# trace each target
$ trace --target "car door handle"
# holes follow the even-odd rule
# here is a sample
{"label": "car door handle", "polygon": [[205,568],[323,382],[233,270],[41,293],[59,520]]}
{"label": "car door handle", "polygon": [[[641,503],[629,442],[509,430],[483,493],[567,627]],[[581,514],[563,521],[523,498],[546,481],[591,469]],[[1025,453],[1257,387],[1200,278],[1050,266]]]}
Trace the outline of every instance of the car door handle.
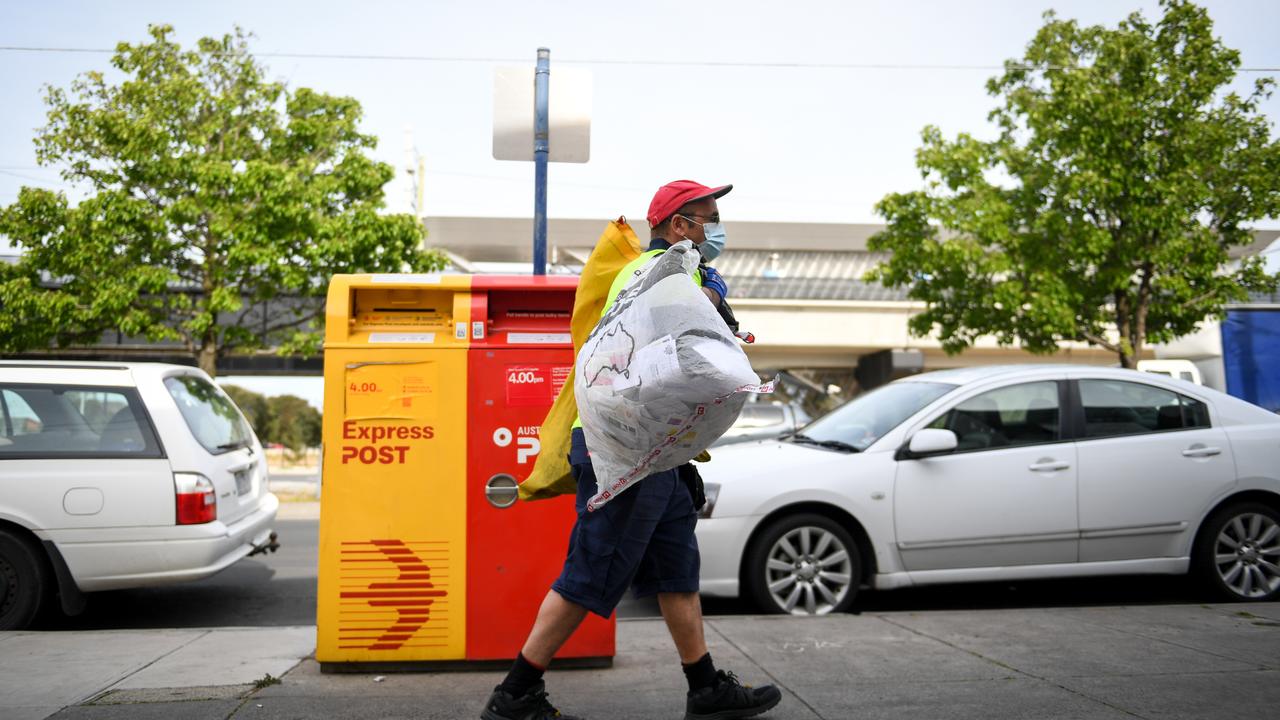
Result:
{"label": "car door handle", "polygon": [[1070,463],[1064,461],[1060,461],[1048,459],[1039,461],[1030,465],[1029,470],[1036,472],[1051,472],[1068,469],[1070,467]]}
{"label": "car door handle", "polygon": [[1221,454],[1221,449],[1216,447],[1207,447],[1201,446],[1199,447],[1193,447],[1182,451],[1182,456],[1190,458],[1198,458],[1215,456]]}

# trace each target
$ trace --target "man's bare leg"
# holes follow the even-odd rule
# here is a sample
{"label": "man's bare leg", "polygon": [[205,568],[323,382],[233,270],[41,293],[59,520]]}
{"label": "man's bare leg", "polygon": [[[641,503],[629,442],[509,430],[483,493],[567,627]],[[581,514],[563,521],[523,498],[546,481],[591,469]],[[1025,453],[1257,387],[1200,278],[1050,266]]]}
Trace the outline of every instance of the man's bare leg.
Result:
{"label": "man's bare leg", "polygon": [[585,618],[586,609],[565,599],[554,590],[550,590],[544,598],[533,626],[522,650],[502,683],[498,685],[487,701],[481,717],[490,720],[514,720],[518,718],[563,718],[567,720],[581,720],[560,713],[549,703],[545,691],[531,692],[543,688],[543,674],[557,650],[565,643]]}
{"label": "man's bare leg", "polygon": [[541,605],[533,627],[521,651],[526,660],[542,668],[547,667],[555,653],[570,637],[584,619],[587,613],[586,609],[565,599],[553,590],[549,590]]}
{"label": "man's bare leg", "polygon": [[699,593],[695,592],[687,593],[658,593],[657,597],[661,612],[678,651],[682,664],[695,663],[708,653],[704,635],[703,622]]}
{"label": "man's bare leg", "polygon": [[694,593],[658,593],[658,599],[660,608],[676,646],[689,687],[686,704],[686,717],[733,717],[752,716],[776,706],[781,700],[780,690],[771,685],[755,688],[741,685],[731,674],[716,671],[705,642],[700,596]]}

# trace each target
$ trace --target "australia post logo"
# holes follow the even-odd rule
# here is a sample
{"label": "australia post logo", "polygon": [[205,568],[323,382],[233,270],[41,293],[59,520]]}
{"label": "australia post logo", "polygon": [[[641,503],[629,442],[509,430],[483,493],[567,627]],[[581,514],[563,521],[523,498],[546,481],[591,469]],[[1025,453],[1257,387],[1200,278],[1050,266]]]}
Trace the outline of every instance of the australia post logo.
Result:
{"label": "australia post logo", "polygon": [[344,442],[341,453],[341,464],[357,463],[368,464],[403,464],[413,447],[409,444],[401,444],[407,441],[434,439],[434,427],[427,425],[396,425],[358,424],[354,421],[344,421],[342,428],[342,435]]}
{"label": "australia post logo", "polygon": [[510,446],[514,440],[516,447],[517,464],[527,464],[533,461],[540,451],[540,442],[538,436],[541,426],[517,426],[514,435],[512,429],[505,427],[500,427],[495,430],[492,437],[494,445],[500,448],[504,448]]}

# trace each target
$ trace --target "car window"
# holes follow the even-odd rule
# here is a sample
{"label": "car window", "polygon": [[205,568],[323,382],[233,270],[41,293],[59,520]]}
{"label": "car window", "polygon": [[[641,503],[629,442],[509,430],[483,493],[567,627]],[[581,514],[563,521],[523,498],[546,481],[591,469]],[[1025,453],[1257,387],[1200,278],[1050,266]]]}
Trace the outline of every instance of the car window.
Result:
{"label": "car window", "polygon": [[128,401],[119,392],[111,392],[98,389],[78,389],[65,391],[64,396],[78,412],[85,421],[95,432],[102,433],[107,425],[115,415],[128,406]]}
{"label": "car window", "polygon": [[929,424],[929,428],[952,430],[956,434],[958,442],[957,451],[1012,447],[1052,442],[1060,440],[1060,408],[1058,386],[1056,381],[1040,381],[995,389],[965,400]]}
{"label": "car window", "polygon": [[1184,427],[1189,428],[1211,427],[1208,407],[1204,402],[1185,396],[1180,395],[1179,398],[1183,406]]}
{"label": "car window", "polygon": [[1122,436],[1210,426],[1208,408],[1204,403],[1168,390],[1140,383],[1111,380],[1079,380],[1079,389],[1085,417],[1085,437],[1092,438]]}
{"label": "car window", "polygon": [[215,385],[201,377],[188,375],[165,378],[164,384],[177,405],[187,425],[198,442],[208,451],[217,454],[248,445],[252,437],[249,427],[232,401]]}
{"label": "car window", "polygon": [[3,403],[5,418],[5,431],[7,436],[23,435],[39,433],[42,427],[39,417],[19,394],[11,390],[6,389],[0,393],[0,399]]}
{"label": "car window", "polygon": [[860,450],[866,449],[884,435],[937,399],[957,387],[951,384],[920,381],[900,381],[883,386],[852,400],[818,419],[804,428],[803,434],[816,441],[836,441],[846,443]]}
{"label": "car window", "polygon": [[7,386],[0,390],[0,413],[4,414],[0,428],[0,458],[44,458],[67,457],[93,458],[134,457],[161,457],[160,448],[135,392],[129,389],[33,385],[29,386]]}

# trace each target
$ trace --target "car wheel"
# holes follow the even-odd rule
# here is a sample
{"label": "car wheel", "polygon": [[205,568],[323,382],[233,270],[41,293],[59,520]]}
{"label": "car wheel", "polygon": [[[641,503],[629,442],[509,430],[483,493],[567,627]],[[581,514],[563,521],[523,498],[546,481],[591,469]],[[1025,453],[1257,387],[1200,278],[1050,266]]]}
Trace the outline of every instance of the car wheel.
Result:
{"label": "car wheel", "polygon": [[1275,598],[1280,591],[1280,512],[1264,504],[1247,502],[1228,506],[1213,515],[1205,524],[1197,550],[1197,562],[1200,575],[1219,596],[1232,601],[1261,601]]}
{"label": "car wheel", "polygon": [[851,605],[857,592],[861,576],[861,564],[858,549],[850,533],[830,518],[815,514],[799,514],[778,519],[761,532],[749,553],[746,577],[749,592],[759,607],[768,612],[801,615],[818,615],[844,611]]}
{"label": "car wheel", "polygon": [[37,554],[38,550],[23,538],[4,530],[0,530],[0,630],[19,630],[27,627],[37,615],[44,601],[47,586],[47,575],[43,559]]}

